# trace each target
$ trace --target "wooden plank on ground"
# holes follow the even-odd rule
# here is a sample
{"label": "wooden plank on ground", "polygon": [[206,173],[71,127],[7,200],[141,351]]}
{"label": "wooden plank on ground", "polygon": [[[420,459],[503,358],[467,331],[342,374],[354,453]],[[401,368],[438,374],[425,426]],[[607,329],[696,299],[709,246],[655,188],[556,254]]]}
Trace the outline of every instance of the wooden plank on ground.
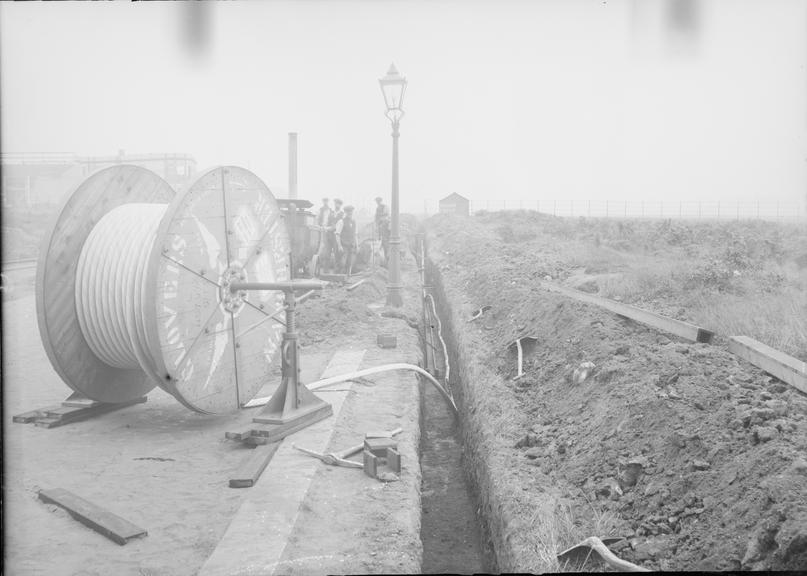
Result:
{"label": "wooden plank on ground", "polygon": [[55,409],[59,407],[59,405],[55,405],[50,407],[38,410],[29,411],[24,413],[13,416],[13,422],[18,423],[27,423],[34,422],[36,419],[44,417],[44,412],[50,410]]}
{"label": "wooden plank on ground", "polygon": [[547,282],[541,282],[541,286],[548,290],[566,295],[579,301],[596,305],[619,315],[694,342],[710,343],[714,334],[713,332],[692,324],[660,315],[650,311],[630,305],[621,303],[574,289]]}
{"label": "wooden plank on ground", "polygon": [[249,457],[233,474],[229,481],[229,487],[234,488],[252,487],[255,484],[275,453],[279,445],[279,441],[262,445],[260,445],[253,449]]}
{"label": "wooden plank on ground", "polygon": [[38,494],[40,500],[47,503],[52,503],[65,509],[77,520],[120,545],[124,545],[131,539],[148,535],[145,530],[118,516],[64,489],[58,488],[50,490],[41,490]]}
{"label": "wooden plank on ground", "polygon": [[60,405],[40,411],[43,417],[34,420],[35,425],[47,428],[51,428],[85,420],[97,416],[131,406],[140,403],[148,401],[146,396],[120,403],[99,403],[86,407],[80,407]]}
{"label": "wooden plank on ground", "polygon": [[729,350],[772,375],[796,388],[802,392],[807,393],[807,363],[801,361],[751,338],[747,336],[732,336],[729,341]]}

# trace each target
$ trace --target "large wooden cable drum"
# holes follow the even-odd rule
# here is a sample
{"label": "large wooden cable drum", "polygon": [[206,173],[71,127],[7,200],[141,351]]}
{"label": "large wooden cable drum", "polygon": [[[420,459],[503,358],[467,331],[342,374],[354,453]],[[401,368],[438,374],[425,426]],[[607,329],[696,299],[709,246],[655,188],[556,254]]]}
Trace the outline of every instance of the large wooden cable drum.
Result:
{"label": "large wooden cable drum", "polygon": [[206,413],[232,412],[251,399],[268,380],[271,367],[278,355],[284,325],[277,315],[282,309],[282,294],[273,292],[231,293],[228,284],[233,281],[277,282],[289,279],[287,231],[272,193],[253,173],[237,167],[220,167],[204,173],[185,193],[177,194],[153,172],[134,166],[120,165],[97,172],[80,185],[66,201],[44,241],[38,264],[37,300],[38,318],[43,344],[56,371],[73,390],[100,402],[124,402],[136,399],[158,385],[191,409]]}

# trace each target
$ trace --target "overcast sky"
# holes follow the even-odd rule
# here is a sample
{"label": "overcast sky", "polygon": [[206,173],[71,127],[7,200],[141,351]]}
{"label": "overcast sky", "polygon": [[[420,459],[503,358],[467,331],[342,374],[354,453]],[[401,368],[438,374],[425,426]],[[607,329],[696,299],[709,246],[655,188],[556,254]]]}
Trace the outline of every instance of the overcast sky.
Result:
{"label": "overcast sky", "polygon": [[287,132],[299,132],[299,196],[315,200],[324,194],[367,205],[375,195],[390,195],[391,133],[377,81],[393,61],[409,82],[401,125],[401,209],[418,210],[453,191],[469,196],[477,207],[504,199],[532,206],[536,199],[685,200],[770,200],[802,202],[807,190],[807,3],[800,0],[714,1],[680,0],[562,0],[539,2],[515,1],[236,2],[204,4],[202,29],[193,28],[193,7],[183,3],[0,3],[0,85],[2,101],[2,147],[4,152],[64,152],[99,155],[127,152],[188,152],[203,166],[230,163],[251,168],[272,187],[285,189],[287,182]]}

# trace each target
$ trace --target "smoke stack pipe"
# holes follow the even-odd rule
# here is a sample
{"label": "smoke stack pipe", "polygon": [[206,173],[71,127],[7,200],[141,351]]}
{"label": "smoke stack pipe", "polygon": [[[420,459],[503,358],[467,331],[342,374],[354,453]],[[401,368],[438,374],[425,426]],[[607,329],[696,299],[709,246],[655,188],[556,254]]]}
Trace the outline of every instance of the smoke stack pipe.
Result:
{"label": "smoke stack pipe", "polygon": [[291,199],[297,199],[297,132],[291,132],[288,134],[289,138],[289,152],[288,150],[289,166],[288,197]]}

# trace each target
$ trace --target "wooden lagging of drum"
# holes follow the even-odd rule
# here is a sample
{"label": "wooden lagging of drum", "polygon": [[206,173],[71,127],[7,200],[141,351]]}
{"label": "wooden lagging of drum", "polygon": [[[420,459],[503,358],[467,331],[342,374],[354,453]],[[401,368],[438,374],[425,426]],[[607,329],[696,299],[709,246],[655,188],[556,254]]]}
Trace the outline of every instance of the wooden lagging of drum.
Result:
{"label": "wooden lagging of drum", "polygon": [[119,165],[99,171],[83,182],[65,201],[43,243],[37,270],[37,309],[41,338],[54,368],[69,387],[91,399],[112,404],[136,399],[159,385],[186,406],[202,413],[230,413],[251,399],[268,380],[272,365],[277,360],[283,329],[282,294],[270,292],[230,293],[229,284],[234,281],[276,282],[289,279],[289,241],[279,208],[270,190],[252,172],[236,167],[220,167],[204,172],[186,192],[177,195],[158,175],[137,166]]}

